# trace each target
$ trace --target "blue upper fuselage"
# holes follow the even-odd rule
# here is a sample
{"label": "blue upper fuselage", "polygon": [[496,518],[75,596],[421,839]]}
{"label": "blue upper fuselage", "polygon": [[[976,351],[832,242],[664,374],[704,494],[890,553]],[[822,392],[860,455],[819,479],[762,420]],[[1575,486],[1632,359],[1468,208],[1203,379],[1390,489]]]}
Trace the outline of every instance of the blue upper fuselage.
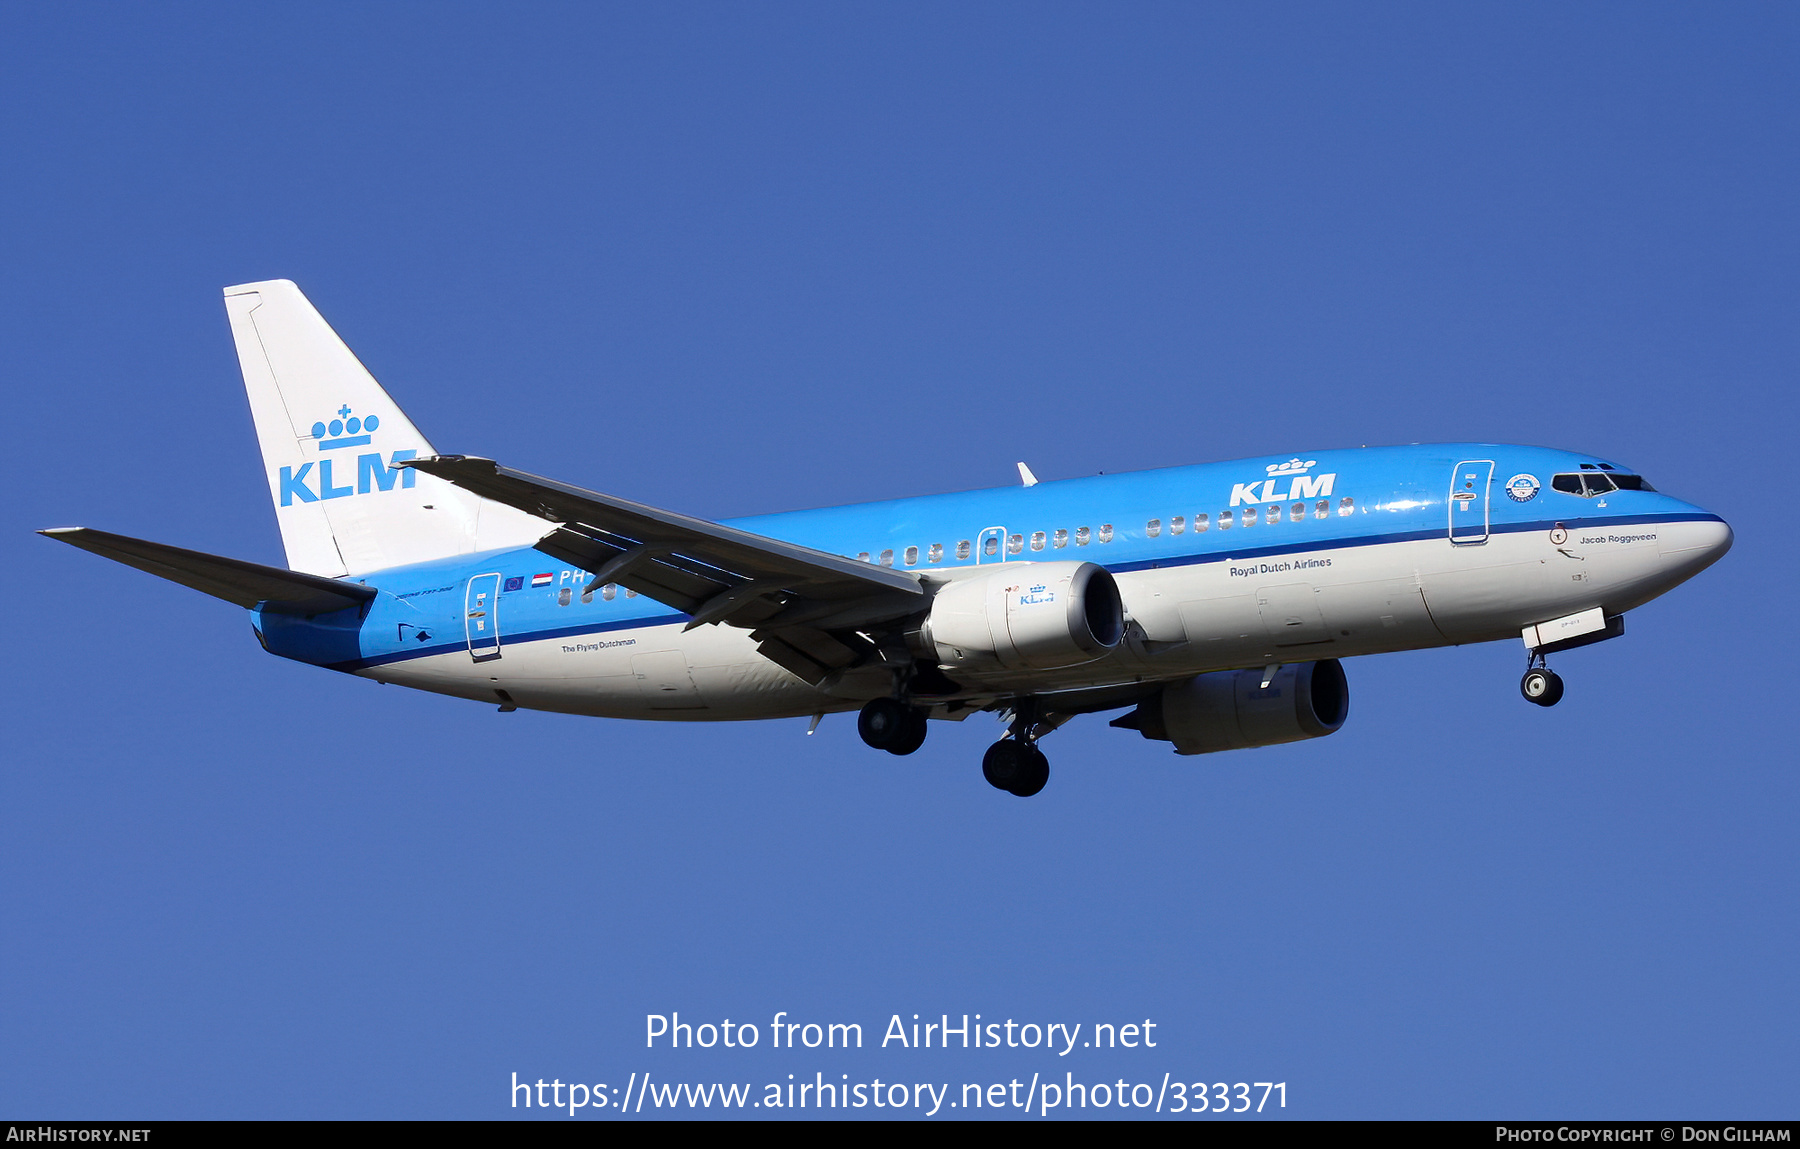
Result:
{"label": "blue upper fuselage", "polygon": [[[1465,541],[1516,531],[1718,518],[1702,509],[1634,484],[1628,469],[1595,457],[1544,448],[1488,444],[1428,444],[1259,458],[758,516],[726,524],[746,531],[920,573],[1001,561],[1090,561],[1119,572],[1435,537]],[[464,590],[473,576],[498,573],[505,632],[511,641],[546,639],[680,621],[687,617],[659,602],[612,587],[584,595],[588,575],[532,548],[463,556],[373,573],[359,579],[382,592],[366,609],[308,620],[258,613],[258,630],[271,652],[346,669],[464,648]],[[1610,474],[1623,480],[1556,480],[1557,475]]]}

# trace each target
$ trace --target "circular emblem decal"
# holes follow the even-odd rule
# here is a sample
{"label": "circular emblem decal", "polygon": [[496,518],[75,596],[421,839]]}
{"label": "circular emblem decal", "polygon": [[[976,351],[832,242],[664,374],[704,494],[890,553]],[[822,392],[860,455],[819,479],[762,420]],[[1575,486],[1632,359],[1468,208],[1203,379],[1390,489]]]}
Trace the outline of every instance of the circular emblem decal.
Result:
{"label": "circular emblem decal", "polygon": [[1511,499],[1519,503],[1527,502],[1534,498],[1540,489],[1540,485],[1535,476],[1527,473],[1521,473],[1510,478],[1504,488]]}

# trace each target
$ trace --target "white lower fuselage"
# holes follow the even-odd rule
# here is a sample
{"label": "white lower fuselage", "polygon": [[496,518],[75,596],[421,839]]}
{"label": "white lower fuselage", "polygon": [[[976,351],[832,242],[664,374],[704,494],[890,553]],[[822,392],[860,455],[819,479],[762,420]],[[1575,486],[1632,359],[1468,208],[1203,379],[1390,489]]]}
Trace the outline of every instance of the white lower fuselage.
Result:
{"label": "white lower fuselage", "polygon": [[[1604,526],[1569,531],[1559,544],[1548,530],[1496,533],[1474,545],[1437,538],[1328,547],[1267,558],[1219,558],[1121,572],[1115,576],[1130,620],[1125,641],[1112,654],[1060,671],[955,671],[959,693],[929,699],[934,717],[959,717],[1001,699],[1177,680],[1203,672],[1516,638],[1526,626],[1598,607],[1615,616],[1665,592],[1707,566],[1729,545],[1730,529],[1717,519],[1696,519],[1610,529]],[[880,664],[850,670],[814,688],[759,655],[747,631],[712,624],[688,630],[679,622],[598,631],[589,635],[509,639],[502,615],[500,656],[480,659],[461,649],[357,669],[368,678],[474,699],[590,716],[683,721],[791,717],[850,710],[891,690],[892,675]]]}

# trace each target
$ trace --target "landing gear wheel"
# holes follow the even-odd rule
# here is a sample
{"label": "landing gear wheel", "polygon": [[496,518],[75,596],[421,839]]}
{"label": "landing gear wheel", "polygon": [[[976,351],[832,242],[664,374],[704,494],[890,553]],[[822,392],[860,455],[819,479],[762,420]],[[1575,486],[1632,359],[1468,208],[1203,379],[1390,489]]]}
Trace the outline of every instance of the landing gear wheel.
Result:
{"label": "landing gear wheel", "polygon": [[908,717],[910,708],[891,698],[878,698],[867,703],[860,712],[857,725],[859,734],[868,746],[877,749],[890,749],[902,741],[909,728]]}
{"label": "landing gear wheel", "polygon": [[1535,704],[1546,707],[1554,706],[1564,695],[1564,685],[1560,676],[1545,668],[1535,668],[1526,672],[1521,680],[1520,689],[1525,699]]}
{"label": "landing gear wheel", "polygon": [[982,766],[984,778],[995,788],[1010,791],[1023,769],[1022,745],[1010,739],[1003,739],[991,745],[984,755]]}
{"label": "landing gear wheel", "polygon": [[983,759],[983,775],[991,785],[1020,797],[1029,797],[1041,791],[1048,780],[1049,770],[1047,759],[1036,747],[1009,738],[998,741],[989,748]]}
{"label": "landing gear wheel", "polygon": [[1046,756],[1033,745],[1024,747],[1025,767],[1020,777],[1009,790],[1018,797],[1030,797],[1040,792],[1047,783],[1049,776],[1049,766]]}
{"label": "landing gear wheel", "polygon": [[916,708],[906,708],[904,721],[899,733],[891,744],[885,747],[889,753],[899,756],[909,755],[921,747],[926,738],[928,730],[926,713]]}

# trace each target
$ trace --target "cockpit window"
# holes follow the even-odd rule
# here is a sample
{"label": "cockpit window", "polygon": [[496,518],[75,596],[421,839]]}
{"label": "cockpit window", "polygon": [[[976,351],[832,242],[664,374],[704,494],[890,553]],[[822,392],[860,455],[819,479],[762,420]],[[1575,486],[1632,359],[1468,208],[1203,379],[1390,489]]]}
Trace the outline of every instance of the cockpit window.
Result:
{"label": "cockpit window", "polygon": [[1639,476],[1615,472],[1602,472],[1597,469],[1580,473],[1566,473],[1553,476],[1552,485],[1553,490],[1590,498],[1596,497],[1620,490],[1632,490],[1655,491],[1653,487]]}

